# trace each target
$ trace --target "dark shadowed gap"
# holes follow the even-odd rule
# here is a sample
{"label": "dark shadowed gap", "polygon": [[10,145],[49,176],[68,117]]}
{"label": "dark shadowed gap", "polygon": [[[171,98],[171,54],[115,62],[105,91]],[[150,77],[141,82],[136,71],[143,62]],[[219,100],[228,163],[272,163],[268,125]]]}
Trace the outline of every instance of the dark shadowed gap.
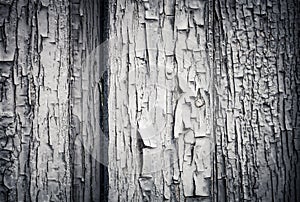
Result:
{"label": "dark shadowed gap", "polygon": [[[70,77],[77,77],[70,82],[70,110],[71,120],[70,143],[70,169],[72,182],[71,185],[71,201],[108,201],[108,173],[107,164],[108,152],[107,148],[108,142],[108,106],[107,102],[108,98],[108,76],[106,70],[103,74],[103,70],[107,69],[108,49],[107,45],[109,13],[108,12],[109,0],[71,0],[69,9],[70,11],[70,38],[71,42],[70,51]],[[97,88],[99,91],[99,103],[97,103],[100,116],[98,119],[101,130],[100,134],[95,134],[95,137],[101,137],[94,140],[99,141],[95,144],[100,146],[98,154],[90,154],[86,147],[92,145],[85,145],[81,138],[82,127],[82,121],[89,121],[84,119],[79,115],[73,112],[73,107],[77,104],[74,100],[76,99],[72,93],[77,90],[83,90],[80,86],[82,81],[82,72],[85,67],[85,60],[98,50],[100,51],[98,57],[93,59],[97,65],[100,78]],[[83,108],[81,105],[81,110],[89,110]],[[79,104],[83,104],[82,98]],[[87,178],[86,182],[81,180]],[[95,75],[90,75],[91,79]]]}
{"label": "dark shadowed gap", "polygon": [[[100,138],[100,141],[104,142],[106,138],[107,141],[109,137],[108,114],[108,75],[106,70],[102,75],[101,80],[101,85],[102,93],[100,94],[101,98],[100,99],[102,103],[100,105],[100,122],[103,133]],[[108,14],[109,9],[109,5],[108,0],[101,0],[101,3],[99,4],[100,8],[99,7],[100,13],[100,44],[104,43],[108,38],[109,18],[108,19],[109,13]],[[108,181],[109,183],[108,174],[108,169],[107,164],[102,162],[101,164],[100,162],[100,200],[103,201],[108,201]],[[103,159],[108,159],[108,151],[106,146],[106,149],[100,150],[105,152],[104,153],[99,155],[104,155]],[[104,63],[101,63],[101,65],[105,65],[106,67],[99,67],[102,69],[106,69],[107,66],[107,61],[104,56]],[[101,50],[104,52],[108,53],[108,50]],[[107,48],[109,47],[107,46],[103,46]],[[99,144],[102,145],[106,145],[104,144]],[[105,54],[101,54],[102,56]],[[97,1],[99,0],[94,0]]]}

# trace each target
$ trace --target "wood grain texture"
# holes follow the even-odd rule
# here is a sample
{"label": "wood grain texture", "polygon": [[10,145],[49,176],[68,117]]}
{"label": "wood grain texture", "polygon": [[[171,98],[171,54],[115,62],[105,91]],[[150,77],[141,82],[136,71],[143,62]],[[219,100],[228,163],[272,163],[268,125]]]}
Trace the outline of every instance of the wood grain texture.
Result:
{"label": "wood grain texture", "polygon": [[109,70],[109,131],[110,137],[109,152],[109,183],[110,187],[109,200],[114,201],[160,201],[164,200],[181,201],[189,198],[193,200],[200,199],[209,201],[210,195],[211,177],[213,165],[211,151],[213,150],[212,123],[213,70],[209,65],[209,54],[207,50],[209,28],[208,13],[212,12],[208,1],[143,1],[135,2],[125,0],[121,1],[112,1],[110,9],[111,17],[110,39]]}
{"label": "wood grain texture", "polygon": [[252,200],[250,201],[299,201],[299,145],[299,96],[298,92],[299,82],[299,2],[288,1],[241,1],[237,2],[231,1],[217,1],[215,7],[216,11],[215,18],[215,49],[214,58],[216,98],[214,107],[216,125],[215,129],[217,152],[215,156],[216,170],[217,202],[225,198],[230,201]]}
{"label": "wood grain texture", "polygon": [[68,1],[44,1],[38,2],[32,1],[21,0],[1,2],[1,69],[1,145],[1,184],[0,201],[69,201],[71,187],[69,153],[69,114],[68,95],[69,87],[68,83],[69,59],[69,41]]}
{"label": "wood grain texture", "polygon": [[299,69],[300,45],[299,40],[300,6],[298,1],[223,0],[117,0],[0,0],[0,201],[203,201],[300,201],[300,172]]}

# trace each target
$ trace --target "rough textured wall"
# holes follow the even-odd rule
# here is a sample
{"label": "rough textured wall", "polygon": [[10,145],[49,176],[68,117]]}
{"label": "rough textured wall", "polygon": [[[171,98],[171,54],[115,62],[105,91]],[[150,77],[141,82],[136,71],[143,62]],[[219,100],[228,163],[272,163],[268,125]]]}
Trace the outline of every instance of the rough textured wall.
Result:
{"label": "rough textured wall", "polygon": [[1,102],[0,107],[1,114],[0,123],[0,160],[1,164],[0,169],[0,201],[53,201],[70,200],[69,194],[71,186],[69,154],[69,138],[68,134],[69,120],[68,94],[69,90],[68,80],[69,48],[69,39],[68,1],[31,1],[21,0],[9,1],[1,1],[0,27],[0,67],[1,83],[0,98]]}
{"label": "rough textured wall", "polygon": [[214,38],[215,42],[214,62],[215,74],[214,80],[216,92],[214,109],[215,115],[215,130],[217,149],[215,156],[218,193],[216,196],[218,201],[225,197],[230,201],[250,200],[255,201],[296,201],[300,199],[299,187],[300,183],[299,173],[300,169],[299,158],[299,138],[300,132],[299,123],[299,66],[299,1],[241,1],[237,2],[231,1],[219,1],[216,5],[215,24],[214,28],[215,32]]}
{"label": "rough textured wall", "polygon": [[207,1],[176,1],[172,0],[160,1],[134,1],[125,0],[111,2],[110,13],[110,22],[109,73],[109,165],[109,182],[110,188],[109,197],[110,201],[160,201],[164,200],[179,201],[200,199],[209,200],[211,193],[212,156],[210,153],[213,148],[212,125],[213,68],[209,65],[209,59],[213,54],[207,50],[213,45],[208,40],[213,31],[209,31],[209,13],[212,13],[212,5]]}
{"label": "rough textured wall", "polygon": [[112,40],[110,45],[109,108],[110,141],[109,154],[109,183],[111,187],[109,197],[110,201],[160,201],[164,200],[179,201],[211,200],[216,201],[296,201],[300,198],[299,191],[299,93],[299,3],[295,1],[197,1],[190,0],[139,1],[112,1],[110,9],[110,36]]}
{"label": "rough textured wall", "polygon": [[107,137],[107,125],[106,88],[104,71],[107,67],[105,62],[108,54],[104,52],[108,48],[105,39],[107,38],[106,23],[106,16],[108,10],[106,1],[78,0],[73,0],[71,6],[71,37],[72,43],[71,72],[71,103],[70,108],[72,120],[71,129],[71,136],[73,148],[71,157],[73,164],[72,182],[73,190],[73,201],[105,201],[107,198],[107,183],[105,183],[107,175],[107,148],[108,144]]}
{"label": "rough textured wall", "polygon": [[99,137],[100,125],[105,123],[105,121],[100,122],[100,114],[105,108],[100,106],[101,88],[105,89],[105,85],[101,84],[99,67],[104,59],[99,55],[100,49],[95,49],[104,39],[104,11],[99,14],[99,10],[104,10],[103,1],[52,1],[17,0],[13,1],[0,1],[0,98],[1,104],[0,133],[0,201],[98,201],[105,198],[106,194],[100,191],[104,187],[99,183],[106,177],[105,168],[100,166],[96,155],[99,155],[100,141]]}
{"label": "rough textured wall", "polygon": [[238,1],[188,0],[151,0],[147,1],[119,0],[104,1],[100,0],[0,0],[0,201],[197,201],[300,201],[299,156],[300,143],[299,108],[299,2],[290,0],[281,1],[257,0]]}

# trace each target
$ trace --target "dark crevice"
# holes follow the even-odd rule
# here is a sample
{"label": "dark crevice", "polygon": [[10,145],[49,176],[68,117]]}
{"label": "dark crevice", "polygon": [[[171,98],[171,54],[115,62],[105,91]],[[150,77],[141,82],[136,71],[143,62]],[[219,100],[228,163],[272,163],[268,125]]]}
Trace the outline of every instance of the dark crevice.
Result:
{"label": "dark crevice", "polygon": [[[105,71],[102,76],[100,81],[101,85],[101,96],[100,101],[102,102],[100,105],[100,116],[101,114],[100,120],[101,130],[103,131],[104,137],[103,134],[99,141],[108,141],[109,137],[108,113],[108,77],[108,71]],[[109,12],[109,0],[103,0],[99,3],[100,17],[100,44],[104,43],[108,40],[109,18],[108,20]],[[108,201],[109,186],[108,185],[109,181],[108,170],[107,164],[102,163],[100,166],[100,200],[103,201]],[[106,60],[105,59],[106,57],[102,58],[105,60],[101,65],[105,65],[105,67],[100,67],[101,69],[106,70],[107,65],[108,65]],[[107,149],[105,149],[104,154],[100,154],[100,155],[104,155],[103,159],[108,159],[108,153]],[[108,52],[108,50],[103,50],[103,52]],[[107,48],[109,47],[105,46],[103,47]],[[103,145],[105,144],[101,144],[99,145]]]}

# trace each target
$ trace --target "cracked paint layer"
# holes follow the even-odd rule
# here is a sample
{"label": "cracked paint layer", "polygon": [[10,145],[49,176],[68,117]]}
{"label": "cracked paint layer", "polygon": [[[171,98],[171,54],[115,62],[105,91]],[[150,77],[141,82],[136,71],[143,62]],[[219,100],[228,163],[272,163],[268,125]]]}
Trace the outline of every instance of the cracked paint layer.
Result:
{"label": "cracked paint layer", "polygon": [[135,2],[125,0],[110,2],[110,23],[109,84],[109,118],[110,132],[109,163],[110,188],[109,199],[123,201],[159,201],[163,200],[176,201],[220,201],[227,200],[231,201],[252,200],[261,201],[276,200],[294,200],[300,197],[297,191],[298,184],[299,162],[297,158],[299,151],[299,126],[298,121],[299,107],[298,82],[299,32],[299,4],[294,1],[187,1],[174,0],[156,1],[141,1]]}
{"label": "cracked paint layer", "polygon": [[190,197],[206,200],[211,196],[210,190],[212,165],[212,158],[211,151],[213,147],[212,128],[212,100],[213,88],[212,80],[213,70],[209,65],[209,55],[207,48],[210,25],[207,17],[210,9],[208,1],[164,1],[164,3],[156,1],[149,1],[133,2],[126,0],[111,2],[110,12],[111,16],[110,38],[109,67],[109,127],[110,140],[109,155],[109,183],[111,187],[108,198],[113,201],[137,201],[141,200],[150,201],[173,200],[178,201]]}
{"label": "cracked paint layer", "polygon": [[0,0],[0,201],[295,201],[300,200],[299,157],[300,146],[299,95],[299,2],[290,0],[278,1],[244,0],[240,1],[184,0],[101,1],[95,0]]}
{"label": "cracked paint layer", "polygon": [[68,130],[69,124],[68,87],[69,56],[68,52],[69,46],[68,23],[68,2],[62,1],[36,3],[32,1],[19,0],[17,1],[1,1],[1,38],[0,42],[1,108],[1,147],[0,151],[1,161],[1,184],[0,201],[50,201],[69,200],[70,184],[69,147]]}

